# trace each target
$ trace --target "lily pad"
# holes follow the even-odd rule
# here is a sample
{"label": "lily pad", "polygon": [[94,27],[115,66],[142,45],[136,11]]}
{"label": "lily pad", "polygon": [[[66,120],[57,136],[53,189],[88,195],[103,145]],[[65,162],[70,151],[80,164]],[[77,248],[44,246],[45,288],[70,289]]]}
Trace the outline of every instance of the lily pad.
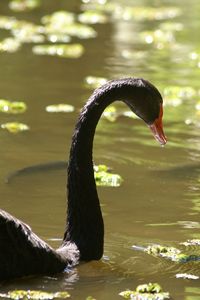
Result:
{"label": "lily pad", "polygon": [[26,299],[40,300],[59,299],[66,299],[70,297],[70,294],[67,292],[66,291],[62,292],[51,293],[47,292],[30,290],[26,291],[27,290],[16,290],[12,291],[8,291],[10,292],[3,294],[4,293],[0,293],[0,298],[6,299],[5,298],[16,300],[28,300]]}
{"label": "lily pad", "polygon": [[22,123],[16,122],[7,122],[9,123],[2,124],[1,127],[3,129],[5,129],[11,133],[16,133],[29,130],[30,129],[28,125]]}
{"label": "lily pad", "polygon": [[0,52],[4,52],[13,53],[19,50],[21,46],[21,44],[17,39],[10,37],[11,38],[6,38],[0,42]]}
{"label": "lily pad", "polygon": [[46,111],[52,113],[64,112],[66,113],[73,112],[74,110],[74,106],[67,104],[57,104],[55,105],[50,105],[46,107]]}
{"label": "lily pad", "polygon": [[0,112],[9,113],[13,114],[24,113],[27,109],[27,107],[25,103],[24,102],[14,101],[16,102],[7,101],[9,100],[0,99]]}
{"label": "lily pad", "polygon": [[13,0],[9,2],[9,8],[14,11],[19,12],[32,10],[40,6],[41,2],[40,0]]}
{"label": "lily pad", "polygon": [[94,166],[94,175],[96,183],[97,186],[118,187],[122,184],[123,180],[121,176],[117,174],[114,174],[110,172],[108,167],[104,165],[98,165]]}
{"label": "lily pad", "polygon": [[147,284],[143,284],[138,286],[135,291],[127,290],[120,293],[118,294],[126,299],[137,300],[160,300],[169,299],[170,297],[169,293],[167,292],[163,292],[163,291],[160,285],[156,283],[149,283]]}
{"label": "lily pad", "polygon": [[100,12],[96,11],[88,10],[84,12],[78,16],[78,20],[82,23],[89,24],[95,24],[99,23],[103,24],[107,22],[108,21],[108,17],[104,14]]}
{"label": "lily pad", "polygon": [[80,44],[72,44],[70,45],[60,44],[58,45],[37,45],[33,47],[33,53],[37,55],[46,55],[57,56],[65,58],[77,58],[81,57],[84,51],[84,47]]}
{"label": "lily pad", "polygon": [[92,88],[97,88],[106,83],[107,81],[107,79],[102,77],[89,76],[88,75],[85,79],[86,86],[91,88],[94,89]]}

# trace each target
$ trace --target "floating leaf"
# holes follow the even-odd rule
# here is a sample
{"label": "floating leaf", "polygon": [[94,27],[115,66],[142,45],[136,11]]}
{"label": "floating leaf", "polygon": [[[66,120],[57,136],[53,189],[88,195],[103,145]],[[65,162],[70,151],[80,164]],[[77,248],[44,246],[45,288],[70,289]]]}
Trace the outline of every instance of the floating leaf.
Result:
{"label": "floating leaf", "polygon": [[46,107],[46,111],[52,113],[64,112],[66,113],[75,111],[74,110],[74,106],[67,104],[57,104],[55,105],[50,105]]}
{"label": "floating leaf", "polygon": [[4,16],[0,16],[0,27],[1,29],[10,30],[12,28],[13,28],[14,25],[17,21],[17,19],[13,17]]}
{"label": "floating leaf", "polygon": [[101,13],[97,11],[95,11],[89,10],[84,12],[78,16],[78,19],[81,23],[90,24],[102,23],[102,24],[107,22],[108,20],[107,16],[102,13]]}
{"label": "floating leaf", "polygon": [[40,6],[41,2],[40,0],[11,0],[9,4],[9,8],[14,11],[19,12],[23,11],[32,10]]}
{"label": "floating leaf", "polygon": [[42,35],[43,31],[44,31],[42,26],[39,26],[32,23],[26,22],[22,22],[22,21],[20,22],[15,24],[12,29],[12,33],[17,40],[23,43],[30,43],[28,42],[36,43],[40,43],[45,41],[45,38],[43,34]]}
{"label": "floating leaf", "polygon": [[11,38],[7,38],[0,42],[0,52],[4,52],[13,53],[19,50],[21,46],[21,44],[17,39],[13,38],[9,37]]}
{"label": "floating leaf", "polygon": [[135,291],[127,290],[120,293],[118,294],[121,296],[125,298],[125,299],[138,300],[160,300],[169,299],[170,297],[168,292],[163,292],[161,287],[159,284],[155,283],[149,283],[147,284],[143,284],[138,286]]}
{"label": "floating leaf", "polygon": [[40,300],[59,299],[65,299],[70,297],[70,294],[67,292],[66,291],[62,292],[58,292],[52,293],[40,291],[28,290],[29,291],[23,290],[16,290],[12,291],[8,291],[10,292],[4,294],[0,293],[0,298],[6,298],[16,300],[28,300],[26,299]]}
{"label": "floating leaf", "polygon": [[116,174],[114,174],[110,172],[108,167],[104,165],[95,165],[94,168],[94,175],[97,187],[98,186],[104,186],[119,187],[123,181],[122,177],[120,175]]}
{"label": "floating leaf", "polygon": [[168,247],[155,244],[156,245],[151,245],[146,248],[142,248],[143,251],[154,256],[159,256],[164,258],[169,259],[175,262],[185,263],[186,262],[192,261],[196,261],[200,260],[200,256],[196,255],[192,255],[183,253],[178,249],[173,247]]}
{"label": "floating leaf", "polygon": [[199,276],[194,275],[185,273],[182,273],[174,275],[177,277],[175,278],[180,278],[192,280],[196,280],[199,279]]}
{"label": "floating leaf", "polygon": [[52,26],[56,29],[61,29],[66,26],[74,22],[75,18],[74,14],[70,12],[64,11],[57,11],[53,13],[54,14],[44,16],[42,17],[41,22],[46,25],[52,24]]}
{"label": "floating leaf", "polygon": [[72,44],[70,45],[60,44],[58,45],[38,45],[33,47],[33,53],[39,55],[46,55],[57,56],[67,58],[78,58],[83,54],[84,50],[83,46],[80,44]]}
{"label": "floating leaf", "polygon": [[27,107],[25,103],[24,102],[14,101],[16,102],[11,102],[7,100],[1,99],[0,100],[0,112],[10,113],[13,114],[24,113],[26,111]]}
{"label": "floating leaf", "polygon": [[97,35],[96,31],[91,27],[90,26],[77,23],[74,22],[75,19],[74,14],[64,11],[57,11],[59,12],[55,12],[51,15],[44,16],[41,20],[42,22],[45,26],[45,33],[48,35],[55,35],[60,34],[58,35],[65,34],[70,36],[74,36],[83,39],[96,37]]}
{"label": "floating leaf", "polygon": [[2,129],[6,129],[7,130],[11,133],[17,133],[22,131],[26,131],[30,129],[28,125],[22,123],[14,122],[7,122],[9,123],[2,124],[1,127]]}
{"label": "floating leaf", "polygon": [[102,77],[88,76],[85,78],[85,82],[88,87],[93,88],[97,88],[106,83],[107,81],[107,79]]}

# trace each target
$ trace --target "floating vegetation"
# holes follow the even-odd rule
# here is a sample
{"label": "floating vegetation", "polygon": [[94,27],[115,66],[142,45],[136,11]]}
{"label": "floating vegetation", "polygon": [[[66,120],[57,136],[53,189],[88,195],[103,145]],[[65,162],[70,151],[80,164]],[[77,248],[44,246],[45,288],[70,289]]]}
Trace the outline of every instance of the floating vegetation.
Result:
{"label": "floating vegetation", "polygon": [[27,110],[27,107],[25,103],[24,102],[14,101],[16,102],[7,101],[9,100],[0,99],[0,112],[8,113],[12,114],[16,114],[23,113]]}
{"label": "floating vegetation", "polygon": [[48,35],[54,35],[59,34],[57,35],[65,34],[71,36],[77,37],[82,39],[93,38],[97,36],[97,34],[95,30],[91,27],[90,26],[77,23],[75,23],[75,17],[72,13],[64,11],[58,11],[56,12],[55,12],[51,15],[49,15],[42,17],[41,22],[46,25],[45,26],[45,33]]}
{"label": "floating vegetation", "polygon": [[50,105],[46,107],[46,111],[50,113],[56,113],[60,112],[69,113],[74,111],[74,106],[67,104],[57,104],[55,105]]}
{"label": "floating vegetation", "polygon": [[107,82],[107,79],[102,77],[89,76],[88,75],[85,79],[86,86],[91,88],[94,89],[99,87]]}
{"label": "floating vegetation", "polygon": [[108,167],[105,165],[95,165],[94,168],[94,175],[97,187],[98,186],[103,186],[118,187],[122,184],[123,180],[121,176],[117,174],[114,174],[110,172]]}
{"label": "floating vegetation", "polygon": [[65,11],[56,11],[50,15],[46,15],[42,17],[41,22],[46,25],[50,25],[55,29],[59,30],[60,28],[62,31],[62,28],[70,24],[74,23],[75,19],[75,15],[73,13]]}
{"label": "floating vegetation", "polygon": [[127,111],[122,109],[118,109],[114,106],[112,105],[108,107],[104,110],[102,117],[106,119],[111,122],[115,122],[119,116],[120,117],[123,116],[136,119],[137,118],[139,118],[131,111]]}
{"label": "floating vegetation", "polygon": [[136,21],[155,20],[159,20],[172,19],[176,17],[181,15],[181,13],[182,13],[180,9],[176,7],[161,7],[157,8],[142,6],[134,7],[130,7],[126,6],[124,7],[120,6],[120,8],[114,10],[114,16],[117,18],[121,18],[126,21],[130,21],[134,20]]}
{"label": "floating vegetation", "polygon": [[5,123],[0,126],[2,127],[0,128],[5,129],[11,133],[18,133],[24,131],[26,131],[30,129],[28,125],[22,123],[16,122],[7,122],[9,123]]}
{"label": "floating vegetation", "polygon": [[164,88],[163,93],[163,94],[165,98],[165,105],[170,105],[175,107],[181,105],[183,102],[183,100],[191,99],[195,97],[197,93],[196,92],[192,87],[186,87],[188,86],[183,87],[175,86],[171,86]]}
{"label": "floating vegetation", "polygon": [[99,23],[103,24],[107,22],[108,21],[108,17],[104,14],[100,12],[96,11],[88,10],[84,12],[78,16],[78,20],[82,23],[89,24],[95,24]]}
{"label": "floating vegetation", "polygon": [[13,53],[19,50],[21,46],[21,44],[17,39],[10,37],[11,38],[6,38],[0,42],[0,52],[4,52]]}
{"label": "floating vegetation", "polygon": [[72,44],[68,45],[62,44],[58,44],[60,45],[37,45],[33,47],[33,53],[39,55],[46,55],[57,56],[65,58],[77,58],[81,57],[84,51],[84,47],[80,44]]}
{"label": "floating vegetation", "polygon": [[156,283],[149,283],[147,284],[143,284],[138,286],[135,291],[127,290],[119,293],[119,295],[125,298],[125,299],[138,300],[160,300],[169,299],[170,297],[169,293],[167,292],[163,292],[163,291],[160,285]]}
{"label": "floating vegetation", "polygon": [[200,240],[198,239],[191,239],[193,240],[188,240],[185,242],[181,243],[182,245],[187,246],[197,246],[195,245],[200,246]]}
{"label": "floating vegetation", "polygon": [[0,293],[0,298],[6,299],[21,300],[33,299],[34,300],[41,300],[60,299],[65,299],[70,297],[70,294],[67,292],[66,291],[62,292],[58,292],[52,293],[40,291],[28,290],[29,291],[23,290],[13,290],[15,291],[10,291],[7,293]]}
{"label": "floating vegetation", "polygon": [[9,8],[12,10],[17,12],[26,11],[32,10],[40,6],[41,2],[40,0],[11,0],[9,3]]}
{"label": "floating vegetation", "polygon": [[[163,246],[156,244],[152,245],[151,245],[146,248],[141,248],[143,251],[154,256],[157,256],[171,260],[171,261],[183,263],[191,261],[196,261],[200,260],[200,256],[196,255],[192,255],[183,253],[178,249],[173,247],[169,247]],[[136,248],[134,245],[133,248]],[[138,246],[137,249],[139,249]]]}
{"label": "floating vegetation", "polygon": [[185,273],[182,273],[174,275],[177,276],[175,277],[179,279],[180,278],[184,279],[195,280],[199,279],[199,276],[194,275]]}
{"label": "floating vegetation", "polygon": [[41,43],[45,41],[45,36],[42,34],[43,32],[44,31],[42,26],[36,25],[35,24],[23,21],[16,22],[11,31],[13,35],[16,39],[22,43]]}

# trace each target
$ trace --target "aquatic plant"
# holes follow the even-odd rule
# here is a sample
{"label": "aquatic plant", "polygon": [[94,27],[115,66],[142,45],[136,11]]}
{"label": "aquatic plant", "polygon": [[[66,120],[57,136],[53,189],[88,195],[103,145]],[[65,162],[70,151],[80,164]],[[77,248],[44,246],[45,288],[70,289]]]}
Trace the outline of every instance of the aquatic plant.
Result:
{"label": "aquatic plant", "polygon": [[98,88],[99,87],[107,82],[107,79],[102,77],[92,76],[88,76],[85,79],[85,83],[87,88],[88,87],[92,89]]}
{"label": "aquatic plant", "polygon": [[0,112],[8,113],[13,114],[17,114],[24,113],[27,109],[27,107],[25,103],[21,101],[14,101],[12,102],[8,100],[2,99],[0,99]]}
{"label": "aquatic plant", "polygon": [[30,129],[28,125],[22,123],[16,122],[10,122],[2,124],[1,123],[1,128],[4,129],[5,129],[11,133],[17,133],[29,130]]}
{"label": "aquatic plant", "polygon": [[41,291],[29,290],[14,290],[6,293],[0,293],[0,298],[7,299],[7,298],[13,300],[28,300],[26,299],[35,300],[42,300],[61,299],[66,299],[70,297],[70,295],[69,293],[65,291],[61,292],[57,292],[53,293]]}
{"label": "aquatic plant", "polygon": [[105,165],[94,165],[94,176],[96,183],[97,186],[118,187],[122,184],[123,180],[121,176],[117,174],[114,174],[110,172],[110,168]]}
{"label": "aquatic plant", "polygon": [[62,44],[58,44],[60,45],[37,45],[32,48],[34,54],[39,55],[45,55],[56,56],[66,58],[77,58],[81,57],[84,51],[84,47],[80,44],[72,44],[68,45]]}
{"label": "aquatic plant", "polygon": [[74,106],[67,104],[56,104],[54,105],[50,105],[46,106],[46,111],[50,113],[66,112],[65,113],[73,112],[75,108],[74,107]]}
{"label": "aquatic plant", "polygon": [[161,287],[158,283],[150,283],[146,284],[138,285],[134,291],[130,290],[123,291],[118,294],[126,299],[137,300],[160,300],[169,299],[170,297],[170,296],[168,292],[163,292],[163,291]]}
{"label": "aquatic plant", "polygon": [[32,10],[40,6],[41,2],[40,0],[11,0],[9,3],[9,8],[12,10],[17,12],[26,11]]}

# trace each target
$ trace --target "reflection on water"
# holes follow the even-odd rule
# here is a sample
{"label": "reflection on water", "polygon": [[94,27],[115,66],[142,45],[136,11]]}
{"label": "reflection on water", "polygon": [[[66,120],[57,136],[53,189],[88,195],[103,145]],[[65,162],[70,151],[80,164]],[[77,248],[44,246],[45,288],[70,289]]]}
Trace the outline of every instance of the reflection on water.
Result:
{"label": "reflection on water", "polygon": [[[134,1],[126,0],[108,1],[41,1],[41,6],[32,11],[14,12],[9,9],[7,0],[0,3],[1,16],[14,16],[18,20],[24,20],[32,24],[28,33],[21,28],[20,34],[28,35],[29,42],[20,41],[20,47],[11,53],[5,51],[6,43],[0,44],[1,82],[0,98],[15,101],[24,101],[28,107],[27,111],[19,115],[1,113],[1,124],[16,121],[30,126],[30,131],[14,135],[1,130],[1,165],[0,180],[1,207],[30,224],[33,230],[54,247],[58,247],[62,238],[65,224],[65,212],[66,208],[65,191],[66,173],[65,169],[31,173],[18,177],[10,184],[5,185],[4,180],[9,173],[27,166],[54,161],[62,161],[67,159],[74,125],[79,111],[92,91],[84,83],[88,75],[111,79],[121,76],[141,76],[153,82],[161,91],[164,96],[165,105],[164,122],[168,143],[164,148],[159,147],[146,126],[141,121],[121,116],[114,123],[102,118],[97,128],[94,149],[94,159],[96,164],[102,163],[108,165],[125,179],[120,188],[98,188],[106,227],[104,258],[100,261],[82,264],[67,274],[61,274],[50,277],[25,278],[3,283],[0,289],[4,292],[13,289],[36,289],[50,291],[68,290],[74,299],[85,299],[89,294],[98,300],[117,299],[119,292],[128,288],[133,289],[140,283],[157,282],[177,300],[189,300],[199,299],[199,281],[189,281],[174,278],[177,273],[188,273],[200,276],[199,262],[177,263],[150,256],[142,251],[133,251],[132,245],[146,246],[153,243],[184,248],[180,243],[192,238],[200,238],[199,212],[200,208],[199,171],[199,79],[200,75],[199,60],[199,20],[200,4],[195,1]],[[41,18],[56,11],[65,10],[73,13],[73,17],[78,23],[78,15],[86,9],[94,9],[106,17],[107,23],[100,24],[96,23],[89,24],[97,35],[82,39],[77,33],[66,39],[66,32],[52,36],[45,44],[59,39],[60,43],[80,43],[85,49],[81,57],[73,58],[63,58],[60,52],[50,56],[33,55],[33,43],[41,44],[30,39],[30,31],[36,33],[42,25]],[[62,103],[71,104],[76,110],[69,114],[62,113],[50,114],[45,111],[45,107]],[[13,29],[5,29],[0,21],[0,37],[1,41],[8,37],[14,37]],[[199,253],[198,245],[187,249],[189,253]],[[47,33],[41,33],[43,39],[47,39]]]}

